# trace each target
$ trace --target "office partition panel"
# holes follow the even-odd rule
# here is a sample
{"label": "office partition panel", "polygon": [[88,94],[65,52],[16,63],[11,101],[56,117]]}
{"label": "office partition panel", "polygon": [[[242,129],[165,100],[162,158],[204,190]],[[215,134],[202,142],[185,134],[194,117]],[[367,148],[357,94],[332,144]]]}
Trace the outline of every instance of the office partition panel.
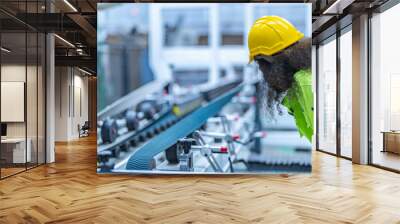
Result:
{"label": "office partition panel", "polygon": [[37,32],[28,32],[27,34],[28,42],[27,40],[28,46],[27,45],[28,50],[27,73],[27,100],[26,98],[27,106],[26,108],[27,112],[27,138],[30,142],[31,152],[31,161],[27,164],[27,168],[36,166],[38,162],[38,156],[37,121],[38,113],[37,109],[38,103],[38,87],[38,52],[38,47],[37,49],[38,41],[38,36]]}
{"label": "office partition panel", "polygon": [[[46,94],[45,76],[46,52],[45,47],[46,43],[45,34],[21,20],[17,20],[12,14],[8,14],[0,12],[1,19],[5,19],[8,21],[13,21],[13,26],[9,26],[5,23],[0,22],[0,45],[1,49],[0,64],[0,89],[1,95],[0,99],[1,103],[0,108],[3,117],[0,116],[2,135],[0,147],[0,178],[2,179],[34,167],[45,162],[45,92]],[[44,0],[38,1],[0,1],[0,7],[6,7],[11,5],[17,8],[20,16],[27,16],[27,13],[45,13]]]}
{"label": "office partition panel", "polygon": [[[11,116],[4,116],[1,120],[5,130],[3,130],[1,144],[2,177],[9,176],[26,170],[26,163],[31,161],[31,140],[27,141],[26,108],[26,95],[27,87],[26,83],[27,77],[27,36],[25,31],[20,32],[2,32],[1,39],[2,48],[8,51],[2,50],[1,65],[1,80],[2,84],[7,83],[14,83],[11,85],[16,85],[21,86],[16,94],[16,88],[9,88],[5,89],[5,85],[1,85],[2,91],[2,99],[15,96],[17,94],[21,96],[19,101],[23,100],[23,106],[16,109],[24,111],[15,111],[24,115],[22,118],[14,119],[3,119]],[[1,111],[3,115],[13,113],[13,109],[2,103]]]}
{"label": "office partition panel", "polygon": [[37,135],[37,159],[38,165],[44,164],[46,160],[45,139],[45,103],[46,95],[45,97],[46,89],[46,75],[45,77],[46,54],[45,47],[46,43],[45,34],[41,33],[38,33],[38,62],[37,69],[38,67],[37,84],[37,103],[38,101],[37,110]]}

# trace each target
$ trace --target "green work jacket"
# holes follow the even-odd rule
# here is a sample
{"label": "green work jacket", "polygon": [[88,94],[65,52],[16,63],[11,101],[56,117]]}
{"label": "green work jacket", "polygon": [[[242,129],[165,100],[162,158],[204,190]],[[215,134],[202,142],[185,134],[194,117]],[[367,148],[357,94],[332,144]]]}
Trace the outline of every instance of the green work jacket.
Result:
{"label": "green work jacket", "polygon": [[295,73],[294,78],[294,82],[291,88],[288,90],[287,94],[281,103],[287,108],[289,114],[293,115],[299,132],[301,137],[305,136],[311,143],[313,134],[313,99],[312,84],[312,80],[311,69],[301,70]]}

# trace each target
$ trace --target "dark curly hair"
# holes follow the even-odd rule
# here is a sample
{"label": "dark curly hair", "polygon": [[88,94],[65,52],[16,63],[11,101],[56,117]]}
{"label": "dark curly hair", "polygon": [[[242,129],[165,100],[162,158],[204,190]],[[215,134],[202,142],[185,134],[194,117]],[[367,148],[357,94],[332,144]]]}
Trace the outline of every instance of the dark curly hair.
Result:
{"label": "dark curly hair", "polygon": [[273,119],[276,111],[281,115],[282,111],[280,104],[288,89],[291,87],[294,80],[294,74],[301,69],[309,69],[311,66],[311,38],[304,38],[293,45],[274,55],[266,57],[262,55],[255,56],[255,60],[258,64],[263,76],[266,86],[264,96],[267,98],[265,99],[267,111]]}

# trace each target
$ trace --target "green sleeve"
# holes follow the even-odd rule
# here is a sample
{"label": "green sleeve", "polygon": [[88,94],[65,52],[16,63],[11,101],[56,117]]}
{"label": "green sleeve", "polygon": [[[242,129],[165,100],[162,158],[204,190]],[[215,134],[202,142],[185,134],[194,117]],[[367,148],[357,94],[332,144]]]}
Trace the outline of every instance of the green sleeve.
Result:
{"label": "green sleeve", "polygon": [[308,126],[313,129],[314,120],[313,113],[313,98],[314,98],[312,90],[312,77],[311,70],[301,70],[295,74],[295,80],[300,91],[296,91],[297,97],[304,113],[305,118]]}
{"label": "green sleeve", "polygon": [[311,143],[313,132],[313,100],[312,85],[311,70],[299,70],[294,76],[294,82],[291,88],[289,89],[287,94],[282,103],[288,110],[289,114],[293,115],[299,132],[301,136],[305,136]]}

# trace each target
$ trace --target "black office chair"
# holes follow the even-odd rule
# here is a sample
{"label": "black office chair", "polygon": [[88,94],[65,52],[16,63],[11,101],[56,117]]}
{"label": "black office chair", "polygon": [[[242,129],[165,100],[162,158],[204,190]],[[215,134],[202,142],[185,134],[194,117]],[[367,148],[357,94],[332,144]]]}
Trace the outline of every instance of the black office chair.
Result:
{"label": "black office chair", "polygon": [[89,134],[90,125],[89,121],[85,121],[85,122],[80,128],[80,125],[78,125],[79,134],[79,138],[83,137],[87,137]]}

